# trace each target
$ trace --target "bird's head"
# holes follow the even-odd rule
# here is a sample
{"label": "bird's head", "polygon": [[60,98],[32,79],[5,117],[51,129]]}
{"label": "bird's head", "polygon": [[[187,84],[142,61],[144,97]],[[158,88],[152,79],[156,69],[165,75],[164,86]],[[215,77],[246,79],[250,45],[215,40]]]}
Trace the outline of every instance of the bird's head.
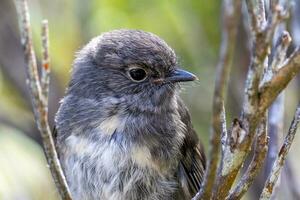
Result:
{"label": "bird's head", "polygon": [[78,53],[74,63],[72,78],[67,92],[80,97],[100,100],[106,97],[113,97],[125,101],[131,108],[135,108],[143,110],[155,110],[163,106],[168,103],[174,95],[179,82],[196,80],[196,76],[179,68],[176,55],[172,49],[161,39],[157,36],[151,33],[135,30],[117,30],[102,34],[102,35],[93,39]]}

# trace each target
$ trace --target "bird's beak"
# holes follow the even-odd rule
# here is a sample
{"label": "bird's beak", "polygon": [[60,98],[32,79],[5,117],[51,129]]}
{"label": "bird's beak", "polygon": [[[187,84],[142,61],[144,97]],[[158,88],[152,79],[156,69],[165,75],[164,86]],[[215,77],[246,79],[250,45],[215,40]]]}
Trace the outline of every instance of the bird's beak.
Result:
{"label": "bird's beak", "polygon": [[173,82],[182,82],[198,80],[198,78],[193,74],[187,71],[181,69],[177,69],[173,71],[169,74],[169,76],[165,78],[166,81]]}

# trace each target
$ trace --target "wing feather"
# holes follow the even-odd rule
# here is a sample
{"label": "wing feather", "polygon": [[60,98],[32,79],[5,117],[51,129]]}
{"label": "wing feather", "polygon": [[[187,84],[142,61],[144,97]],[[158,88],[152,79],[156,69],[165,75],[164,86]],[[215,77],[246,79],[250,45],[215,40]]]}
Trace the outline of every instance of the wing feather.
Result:
{"label": "wing feather", "polygon": [[190,116],[187,109],[181,100],[179,98],[178,102],[179,108],[179,112],[181,116],[181,120],[185,123],[186,126],[185,139],[181,149],[182,157],[179,165],[178,172],[179,180],[182,190],[185,194],[186,199],[192,198],[200,189],[204,174],[205,170],[206,159],[205,157],[204,150],[201,143],[198,138],[196,133],[192,126]]}

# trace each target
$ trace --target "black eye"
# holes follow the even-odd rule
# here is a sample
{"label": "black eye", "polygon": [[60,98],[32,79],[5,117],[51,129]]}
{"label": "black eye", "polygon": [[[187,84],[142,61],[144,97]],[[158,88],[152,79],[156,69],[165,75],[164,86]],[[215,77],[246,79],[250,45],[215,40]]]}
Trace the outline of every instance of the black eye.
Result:
{"label": "black eye", "polygon": [[139,82],[145,80],[147,76],[147,74],[145,70],[141,68],[134,68],[129,70],[129,75],[132,80]]}

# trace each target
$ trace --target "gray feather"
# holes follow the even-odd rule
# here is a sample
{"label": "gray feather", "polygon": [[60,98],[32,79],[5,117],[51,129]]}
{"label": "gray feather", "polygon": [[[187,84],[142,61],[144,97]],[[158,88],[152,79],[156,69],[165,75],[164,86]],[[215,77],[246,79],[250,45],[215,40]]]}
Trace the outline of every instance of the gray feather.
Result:
{"label": "gray feather", "polygon": [[[177,83],[165,83],[157,84],[153,80],[158,78],[162,79],[178,67],[176,56],[173,50],[160,38],[150,33],[134,30],[118,30],[102,34],[95,38],[81,50],[77,54],[73,66],[72,77],[56,117],[56,127],[57,131],[56,142],[61,162],[74,200],[91,200],[95,199],[108,200],[132,200],[187,199],[199,189],[205,167],[205,158],[199,142],[192,127],[188,112],[178,95],[179,87]],[[148,76],[146,80],[141,82],[133,82],[126,73],[132,65],[147,69]]]}

